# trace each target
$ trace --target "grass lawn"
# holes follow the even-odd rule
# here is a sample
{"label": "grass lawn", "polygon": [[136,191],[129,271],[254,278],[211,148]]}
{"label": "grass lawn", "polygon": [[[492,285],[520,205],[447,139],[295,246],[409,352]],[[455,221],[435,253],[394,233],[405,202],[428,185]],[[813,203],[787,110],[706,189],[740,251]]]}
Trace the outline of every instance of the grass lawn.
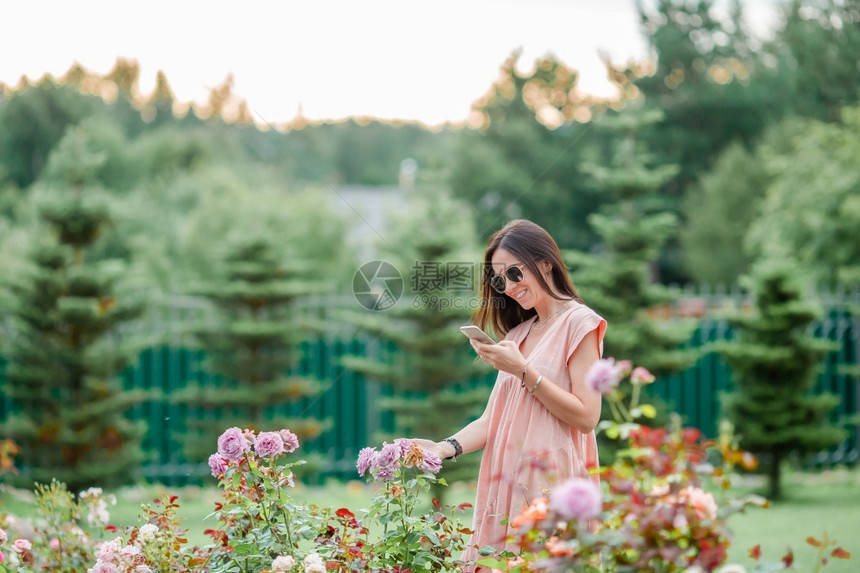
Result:
{"label": "grass lawn", "polygon": [[[860,469],[851,471],[841,470],[827,471],[816,474],[786,474],[783,481],[784,501],[773,503],[768,508],[751,508],[730,518],[729,526],[735,537],[729,552],[729,562],[742,564],[750,570],[755,562],[748,557],[748,551],[757,544],[761,545],[763,560],[779,561],[789,547],[794,551],[796,567],[800,571],[814,571],[818,550],[805,542],[809,535],[821,540],[825,533],[853,556],[849,560],[832,559],[823,570],[828,573],[857,573],[860,569]],[[738,486],[733,492],[739,494],[750,493],[765,494],[763,483]]]}
{"label": "grass lawn", "polygon": [[[734,535],[734,541],[729,551],[729,563],[737,563],[752,569],[754,561],[748,557],[748,551],[757,544],[761,545],[764,560],[779,561],[789,547],[794,550],[797,571],[814,571],[817,550],[804,541],[810,536],[821,539],[825,531],[853,556],[850,560],[832,560],[823,571],[827,573],[855,573],[860,570],[860,470],[840,470],[811,474],[787,474],[784,479],[785,500],[765,508],[751,508],[730,518],[729,525]],[[207,519],[219,497],[219,490],[212,488],[192,488],[170,489],[154,486],[124,488],[116,492],[118,504],[110,509],[112,523],[118,526],[137,524],[141,505],[166,494],[177,494],[183,525],[189,529],[189,541],[193,544],[208,544],[210,540],[203,535],[203,530],[217,525],[213,518]],[[349,483],[331,482],[323,487],[299,485],[293,495],[297,501],[334,507],[346,507],[354,511],[369,507],[373,492],[370,486],[358,481]],[[32,495],[28,492],[0,490],[0,512],[21,516],[33,515]],[[446,503],[453,505],[474,500],[474,490],[468,485],[456,484],[448,489]],[[764,493],[762,482],[744,480],[730,494]],[[466,525],[471,522],[471,514],[465,514],[460,518]]]}

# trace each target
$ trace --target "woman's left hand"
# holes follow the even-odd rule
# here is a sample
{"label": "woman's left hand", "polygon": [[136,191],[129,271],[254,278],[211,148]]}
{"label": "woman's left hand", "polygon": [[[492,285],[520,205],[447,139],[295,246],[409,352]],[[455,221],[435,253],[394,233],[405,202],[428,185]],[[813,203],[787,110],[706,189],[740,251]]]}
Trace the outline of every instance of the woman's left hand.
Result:
{"label": "woman's left hand", "polygon": [[504,340],[495,344],[488,344],[482,343],[476,340],[470,342],[480,358],[497,370],[520,376],[526,363],[525,359],[514,342],[509,340]]}

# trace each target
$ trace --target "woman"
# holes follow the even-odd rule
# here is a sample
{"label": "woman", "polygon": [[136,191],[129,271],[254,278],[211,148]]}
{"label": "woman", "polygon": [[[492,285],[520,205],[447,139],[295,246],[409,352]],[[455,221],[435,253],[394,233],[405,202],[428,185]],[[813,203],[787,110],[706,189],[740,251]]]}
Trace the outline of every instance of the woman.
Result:
{"label": "woman", "polygon": [[591,475],[595,482],[598,459],[594,429],[600,419],[601,395],[585,386],[586,371],[601,357],[606,321],[582,303],[570,281],[557,244],[543,228],[527,220],[513,220],[491,237],[484,256],[485,276],[481,289],[482,303],[474,322],[485,330],[494,330],[502,339],[497,345],[471,341],[479,357],[500,371],[483,415],[443,441],[418,440],[419,444],[444,459],[483,449],[474,514],[473,537],[463,559],[470,562],[477,560],[479,547],[517,550],[506,543],[506,518],[518,514],[524,505],[570,477]]}

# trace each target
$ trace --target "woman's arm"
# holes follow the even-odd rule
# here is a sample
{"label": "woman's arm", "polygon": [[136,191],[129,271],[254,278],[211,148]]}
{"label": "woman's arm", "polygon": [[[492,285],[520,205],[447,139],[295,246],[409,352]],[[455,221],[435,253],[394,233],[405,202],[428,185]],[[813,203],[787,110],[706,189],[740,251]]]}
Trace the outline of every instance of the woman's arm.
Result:
{"label": "woman's arm", "polygon": [[527,368],[524,382],[527,389],[536,398],[542,402],[547,409],[564,422],[584,433],[592,431],[600,420],[602,395],[588,387],[585,381],[586,375],[591,367],[600,358],[596,331],[592,331],[585,336],[573,354],[568,364],[571,389],[569,393],[554,383],[546,384],[547,379],[544,375],[539,384],[535,387],[541,374],[538,370],[530,366]]}
{"label": "woman's arm", "polygon": [[[464,454],[479,450],[485,447],[488,427],[488,413],[486,409],[482,416],[467,425],[451,436],[460,443]],[[442,459],[448,458],[455,455],[455,448],[451,443],[443,440],[438,442],[434,442],[426,439],[414,439],[413,442],[423,449],[432,452]]]}
{"label": "woman's arm", "polygon": [[[600,356],[597,330],[588,333],[577,347],[567,365],[571,382],[570,393],[554,384],[536,368],[528,366],[524,379],[525,386],[532,395],[543,403],[546,408],[562,421],[584,433],[592,431],[600,420],[602,398],[599,393],[587,387],[585,380],[587,372]],[[473,341],[473,345],[482,357],[496,368],[521,377],[527,363],[513,342],[503,341],[494,345],[483,344]]]}

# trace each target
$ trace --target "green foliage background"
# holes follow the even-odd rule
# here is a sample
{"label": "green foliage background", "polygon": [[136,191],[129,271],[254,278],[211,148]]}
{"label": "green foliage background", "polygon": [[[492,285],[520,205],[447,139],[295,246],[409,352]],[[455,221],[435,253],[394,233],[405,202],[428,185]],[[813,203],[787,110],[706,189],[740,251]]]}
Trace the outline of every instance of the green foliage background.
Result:
{"label": "green foliage background", "polygon": [[[860,197],[860,75],[857,70],[860,36],[860,0],[786,0],[780,5],[783,16],[768,39],[754,37],[745,24],[742,1],[726,12],[714,0],[637,3],[644,37],[653,53],[646,62],[607,63],[607,73],[619,90],[617,99],[595,99],[578,92],[578,72],[549,53],[530,70],[521,70],[517,51],[501,65],[499,80],[476,96],[476,124],[432,130],[416,123],[353,119],[285,125],[256,124],[247,104],[233,92],[231,79],[212,89],[207,102],[176,102],[166,76],[160,71],[152,94],[139,93],[140,65],[122,59],[104,76],[73,65],[62,78],[47,77],[0,92],[0,296],[0,355],[6,355],[14,335],[6,323],[19,300],[10,288],[38,235],[37,199],[60,162],[61,141],[72,132],[92,162],[91,185],[102,190],[112,218],[92,246],[92,255],[130,264],[137,294],[154,304],[203,284],[216,285],[223,247],[253,229],[288,262],[301,259],[309,277],[324,278],[327,292],[350,295],[354,270],[372,257],[403,255],[402,269],[412,268],[407,258],[479,254],[483,239],[513,217],[527,217],[545,226],[567,252],[620,271],[634,267],[639,289],[625,289],[624,273],[590,281],[595,309],[615,318],[607,344],[624,348],[626,318],[649,320],[658,308],[673,303],[669,285],[733,285],[756,264],[794,255],[803,285],[825,285],[848,290],[858,287]],[[398,223],[376,205],[360,205],[367,189],[379,192],[382,205],[423,213],[404,197],[423,199],[429,212]],[[469,313],[431,324],[422,334],[437,343],[438,353],[452,342],[441,332]],[[634,163],[619,163],[628,136],[640,152]],[[624,123],[639,112],[656,120],[631,124],[621,132],[607,127],[614,122]],[[392,249],[387,252],[352,233],[388,237]],[[412,250],[424,240],[447,240],[437,251]],[[649,248],[620,250],[639,231]],[[588,273],[572,268],[574,283],[589,289]],[[401,179],[405,159],[417,162],[415,177]],[[649,193],[631,201],[631,181]],[[676,335],[681,324],[667,322]]]}

